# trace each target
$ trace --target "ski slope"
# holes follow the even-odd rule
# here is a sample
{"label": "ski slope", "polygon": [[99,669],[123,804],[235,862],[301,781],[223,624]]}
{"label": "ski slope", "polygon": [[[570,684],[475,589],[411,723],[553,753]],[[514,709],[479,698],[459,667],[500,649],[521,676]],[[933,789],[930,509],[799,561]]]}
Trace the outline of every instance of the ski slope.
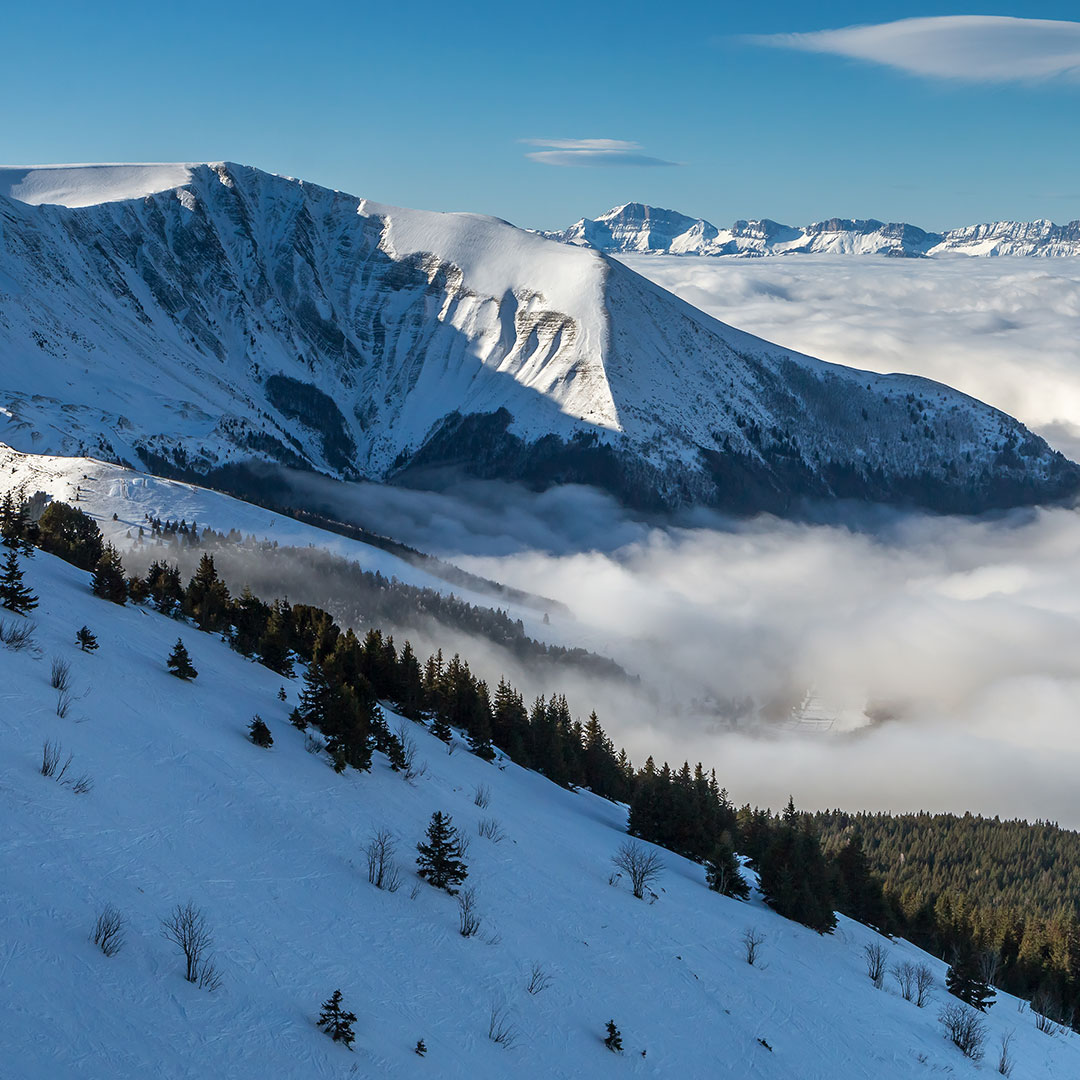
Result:
{"label": "ski slope", "polygon": [[[377,753],[372,774],[336,774],[286,721],[299,681],[287,681],[288,701],[276,699],[282,678],[230,651],[221,641],[154,613],[92,598],[87,575],[40,552],[26,564],[28,582],[40,593],[35,651],[0,650],[0,816],[0,1060],[5,1078],[37,1080],[371,1077],[699,1077],[852,1080],[991,1074],[1001,1032],[1014,1030],[1015,1080],[1063,1080],[1080,1074],[1077,1036],[1048,1037],[1004,994],[988,1015],[987,1061],[978,1069],[942,1038],[937,1019],[944,965],[901,942],[887,943],[891,960],[928,961],[937,975],[936,1000],[925,1010],[869,983],[861,953],[875,933],[843,918],[834,936],[822,937],[763,908],[719,897],[705,889],[701,867],[667,853],[655,903],[635,900],[624,883],[609,884],[611,855],[624,836],[625,809],[585,793],[566,791],[507,762],[488,764],[411,726],[428,771],[410,786]],[[471,839],[468,885],[475,886],[483,924],[479,937],[461,938],[455,901],[414,878],[414,846],[434,809],[446,811]],[[161,936],[158,923],[176,903],[192,899],[212,926],[224,985],[212,994],[184,982],[179,951]],[[404,885],[393,894],[368,885],[362,848],[372,830],[384,825],[397,835]],[[58,740],[95,786],[82,796],[38,773],[43,738]],[[319,1006],[337,987],[358,1019],[352,1054],[315,1029]],[[107,959],[86,938],[103,904],[115,903],[130,920],[126,947]],[[48,677],[53,656],[71,661],[76,699],[66,719],[57,716]],[[200,675],[190,684],[171,678],[163,663],[179,633]],[[492,1004],[505,1008],[520,1037],[512,1050],[487,1037]],[[739,938],[750,927],[767,935],[759,967],[745,964]],[[276,739],[270,751],[253,747],[244,732],[257,711]],[[625,1052],[612,1055],[601,1042],[609,1017],[622,1031]],[[100,650],[83,655],[72,642],[83,623],[97,634]],[[480,818],[496,817],[506,837],[496,844],[476,834]],[[552,977],[550,987],[535,996],[525,991],[534,963]],[[491,789],[488,809],[473,804],[478,783]],[[429,1049],[423,1060],[412,1051],[421,1037]]]}

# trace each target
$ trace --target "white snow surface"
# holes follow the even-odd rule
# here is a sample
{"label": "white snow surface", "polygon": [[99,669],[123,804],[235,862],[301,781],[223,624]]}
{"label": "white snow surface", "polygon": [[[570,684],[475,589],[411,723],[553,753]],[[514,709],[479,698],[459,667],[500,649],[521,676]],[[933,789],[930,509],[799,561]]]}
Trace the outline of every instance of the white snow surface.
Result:
{"label": "white snow surface", "polygon": [[139,198],[185,185],[190,181],[192,166],[181,164],[75,164],[65,165],[20,167],[0,166],[0,196],[32,205],[53,204],[71,208]]}
{"label": "white snow surface", "polygon": [[[282,678],[230,651],[220,640],[154,613],[92,598],[86,574],[41,553],[25,562],[28,583],[40,593],[35,651],[1,651],[0,900],[0,1059],[5,1077],[34,1080],[374,1077],[506,1078],[727,1076],[744,1080],[855,1080],[992,1074],[1000,1034],[1014,1030],[1015,1080],[1064,1080],[1080,1073],[1078,1037],[1043,1035],[1006,994],[988,1014],[987,1062],[975,1067],[945,1040],[937,1021],[945,965],[902,942],[886,942],[891,961],[926,961],[936,974],[935,1000],[925,1010],[869,983],[861,950],[878,935],[844,918],[833,936],[821,936],[771,913],[757,899],[742,904],[707,891],[701,867],[666,852],[655,904],[634,899],[624,883],[609,884],[611,854],[624,837],[625,809],[583,792],[569,792],[504,761],[487,765],[460,748],[452,755],[420,726],[411,726],[428,773],[410,786],[377,753],[372,774],[335,774],[286,721],[299,681],[288,682],[288,702],[276,699]],[[449,813],[471,841],[468,885],[475,886],[483,925],[479,937],[461,938],[455,901],[414,877],[415,845],[435,809]],[[188,899],[204,910],[224,983],[212,994],[183,981],[181,954],[160,934],[160,919]],[[384,826],[396,834],[404,884],[393,894],[367,883],[362,847],[373,829]],[[82,796],[38,772],[42,739],[57,739],[95,786]],[[316,1030],[319,1005],[338,987],[358,1019],[353,1053]],[[107,959],[87,939],[93,920],[106,902],[118,906],[129,922],[125,948]],[[77,700],[66,719],[57,718],[48,674],[53,656],[71,662]],[[491,1004],[504,1005],[521,1038],[510,1051],[487,1038]],[[180,634],[200,675],[189,684],[170,677],[163,661]],[[743,961],[740,935],[752,926],[766,934],[761,965]],[[258,711],[276,739],[271,750],[255,748],[244,733]],[[99,652],[84,655],[73,645],[74,631],[85,623],[98,635]],[[624,1054],[608,1053],[601,1041],[609,1017],[622,1029]],[[476,835],[481,818],[495,817],[507,835],[499,844]],[[540,995],[525,991],[534,963],[553,979]],[[491,788],[487,810],[473,804],[478,783]],[[422,1060],[412,1050],[421,1037],[429,1050]]]}

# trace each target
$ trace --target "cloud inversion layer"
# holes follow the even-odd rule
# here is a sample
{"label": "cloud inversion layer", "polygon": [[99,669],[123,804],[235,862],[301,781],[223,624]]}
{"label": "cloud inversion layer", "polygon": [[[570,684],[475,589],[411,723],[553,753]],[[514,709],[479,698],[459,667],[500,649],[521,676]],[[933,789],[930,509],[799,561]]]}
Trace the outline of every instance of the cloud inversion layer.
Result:
{"label": "cloud inversion layer", "polygon": [[545,148],[526,153],[525,157],[542,164],[566,167],[624,166],[647,167],[660,167],[675,166],[680,163],[642,154],[643,147],[637,142],[607,139],[522,139],[523,143]]}
{"label": "cloud inversion layer", "polygon": [[888,23],[813,32],[754,36],[756,44],[836,55],[885,65],[919,76],[981,82],[1006,82],[1080,77],[1080,23],[1076,22],[993,16],[961,15],[904,19]]}

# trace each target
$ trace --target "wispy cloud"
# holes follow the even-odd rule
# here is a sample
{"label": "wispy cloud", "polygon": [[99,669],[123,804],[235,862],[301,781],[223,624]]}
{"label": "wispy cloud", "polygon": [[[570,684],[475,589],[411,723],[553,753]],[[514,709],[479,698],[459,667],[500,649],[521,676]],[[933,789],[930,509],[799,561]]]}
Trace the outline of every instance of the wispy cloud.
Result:
{"label": "wispy cloud", "polygon": [[813,32],[755,36],[751,40],[761,45],[837,55],[884,65],[920,76],[979,82],[1033,81],[1063,77],[1080,79],[1080,22],[1047,20],[997,16],[959,15],[908,19],[887,23]]}
{"label": "wispy cloud", "polygon": [[543,139],[531,138],[519,140],[523,143],[544,148],[526,153],[525,157],[542,164],[567,167],[632,166],[640,167],[675,166],[680,163],[647,155],[641,152],[644,148],[638,142],[608,139]]}

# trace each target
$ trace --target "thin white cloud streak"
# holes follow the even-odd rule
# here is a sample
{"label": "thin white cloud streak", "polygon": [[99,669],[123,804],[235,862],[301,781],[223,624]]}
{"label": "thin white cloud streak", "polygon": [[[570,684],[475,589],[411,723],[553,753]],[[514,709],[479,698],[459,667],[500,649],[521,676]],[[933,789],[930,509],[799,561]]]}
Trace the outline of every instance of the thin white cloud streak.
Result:
{"label": "thin white cloud streak", "polygon": [[980,82],[1034,81],[1060,77],[1075,78],[1080,74],[1080,23],[1075,22],[996,16],[958,15],[907,19],[886,23],[812,32],[753,36],[751,40],[760,45],[835,55],[884,65],[923,77]]}
{"label": "thin white cloud streak", "polygon": [[1018,417],[1074,460],[1080,460],[1080,338],[1076,330],[1080,312],[1080,259],[960,258],[897,260],[868,257],[802,256],[749,260],[691,257],[625,256],[624,261],[636,271],[725,322],[791,348],[830,361],[880,372],[906,372],[941,381]]}
{"label": "thin white cloud streak", "polygon": [[523,143],[546,148],[526,153],[524,157],[541,164],[562,167],[665,167],[676,166],[681,163],[659,158],[642,153],[643,147],[637,142],[607,139],[531,139],[518,140]]}

